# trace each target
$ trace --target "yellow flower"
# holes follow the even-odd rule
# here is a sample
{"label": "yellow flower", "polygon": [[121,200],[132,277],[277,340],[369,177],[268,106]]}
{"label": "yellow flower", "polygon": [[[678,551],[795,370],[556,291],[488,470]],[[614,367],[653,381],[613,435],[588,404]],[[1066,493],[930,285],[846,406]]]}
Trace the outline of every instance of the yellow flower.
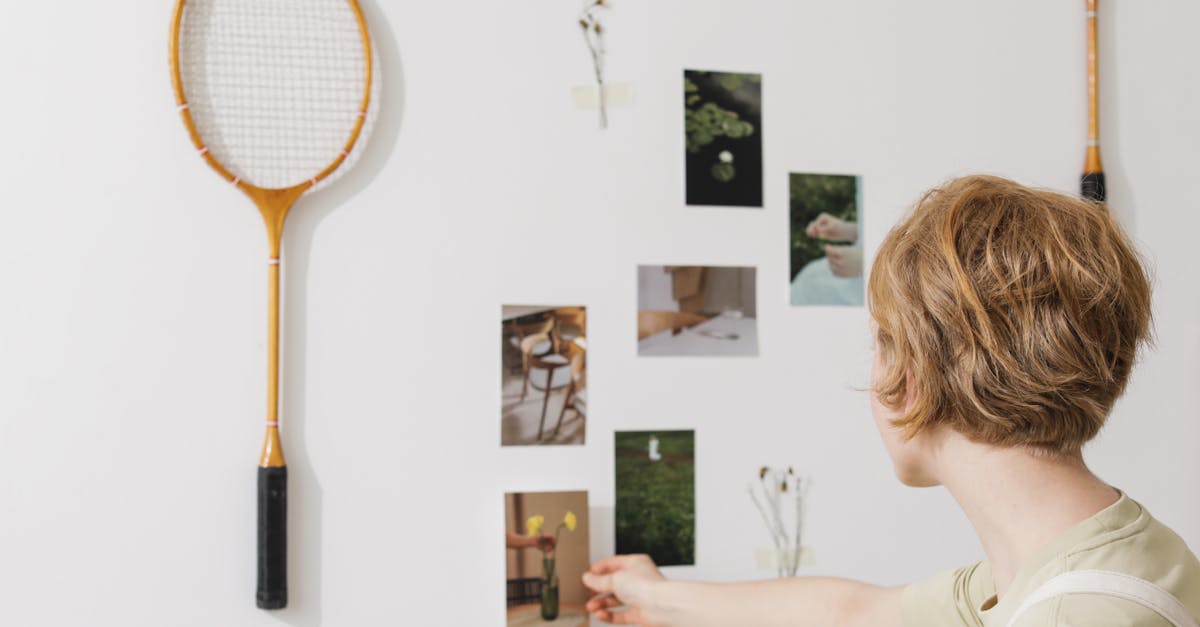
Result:
{"label": "yellow flower", "polygon": [[567,511],[563,523],[569,531],[574,531],[577,525],[577,519],[575,514],[571,511]]}
{"label": "yellow flower", "polygon": [[535,515],[528,518],[526,522],[527,534],[530,538],[538,535],[544,523],[544,517],[541,515]]}

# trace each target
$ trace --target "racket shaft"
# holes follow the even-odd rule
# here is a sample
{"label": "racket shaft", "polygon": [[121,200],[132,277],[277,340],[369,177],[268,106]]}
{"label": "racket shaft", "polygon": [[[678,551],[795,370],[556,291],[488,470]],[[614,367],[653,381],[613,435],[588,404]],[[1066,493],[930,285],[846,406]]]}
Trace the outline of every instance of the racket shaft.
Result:
{"label": "racket shaft", "polygon": [[268,221],[268,233],[271,251],[268,266],[269,288],[268,311],[268,402],[267,431],[258,471],[257,572],[256,606],[263,609],[278,609],[287,606],[287,539],[287,483],[286,464],[283,458],[278,426],[279,408],[279,376],[280,242],[283,223],[281,219]]}
{"label": "racket shaft", "polygon": [[1087,18],[1087,75],[1088,113],[1088,144],[1085,159],[1084,172],[1081,177],[1080,186],[1082,198],[1104,203],[1106,197],[1105,178],[1100,158],[1099,137],[1098,88],[1098,72],[1097,49],[1098,44],[1097,25],[1097,8],[1098,0],[1086,0]]}

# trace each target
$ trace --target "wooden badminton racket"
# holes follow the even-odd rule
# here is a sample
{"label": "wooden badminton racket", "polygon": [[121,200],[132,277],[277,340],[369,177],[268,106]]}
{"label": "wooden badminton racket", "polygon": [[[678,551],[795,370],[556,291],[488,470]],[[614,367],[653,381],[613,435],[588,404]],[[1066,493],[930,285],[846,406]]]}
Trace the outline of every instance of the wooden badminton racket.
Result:
{"label": "wooden badminton racket", "polygon": [[266,436],[258,467],[257,606],[268,610],[287,606],[287,473],[279,435],[279,292],[281,240],[285,219],[294,203],[304,194],[326,184],[353,165],[352,151],[365,143],[365,124],[372,99],[372,51],[366,21],[356,0],[177,0],[170,35],[170,60],[176,102],[191,140],[209,166],[253,201],[264,219],[269,243],[268,355]]}
{"label": "wooden badminton racket", "polygon": [[1098,0],[1085,0],[1086,10],[1087,36],[1087,85],[1088,107],[1088,136],[1085,163],[1081,180],[1081,194],[1084,198],[1103,203],[1106,197],[1105,175],[1101,164],[1099,140],[1099,114],[1098,109],[1097,8]]}

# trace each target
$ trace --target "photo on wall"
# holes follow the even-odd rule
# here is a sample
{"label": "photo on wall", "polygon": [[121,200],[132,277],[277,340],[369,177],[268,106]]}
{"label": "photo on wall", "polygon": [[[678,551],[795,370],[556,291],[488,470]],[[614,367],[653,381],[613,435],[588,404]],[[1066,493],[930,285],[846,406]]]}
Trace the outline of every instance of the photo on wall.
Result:
{"label": "photo on wall", "polygon": [[546,306],[504,305],[501,312],[501,446],[544,445],[584,445],[587,410],[586,360],[586,308],[581,306]]}
{"label": "photo on wall", "polygon": [[763,179],[761,74],[694,70],[684,70],[685,160],[686,204],[694,206],[722,206],[763,207]]}
{"label": "photo on wall", "polygon": [[507,626],[514,627],[549,625],[583,626],[589,624],[584,605],[590,595],[580,579],[590,565],[589,510],[587,491],[510,493],[505,494],[506,584]]}
{"label": "photo on wall", "polygon": [[695,564],[695,489],[694,430],[669,430],[665,431],[615,431],[615,548],[617,554],[648,554],[659,566],[690,565]]}
{"label": "photo on wall", "polygon": [[756,268],[728,266],[683,266],[645,265],[638,267],[638,312],[637,323],[638,355],[643,356],[756,356],[758,352],[756,309]]}
{"label": "photo on wall", "polygon": [[791,173],[789,179],[790,304],[795,305],[829,305],[862,306],[865,300],[864,257],[860,236],[862,215],[860,177],[854,175]]}

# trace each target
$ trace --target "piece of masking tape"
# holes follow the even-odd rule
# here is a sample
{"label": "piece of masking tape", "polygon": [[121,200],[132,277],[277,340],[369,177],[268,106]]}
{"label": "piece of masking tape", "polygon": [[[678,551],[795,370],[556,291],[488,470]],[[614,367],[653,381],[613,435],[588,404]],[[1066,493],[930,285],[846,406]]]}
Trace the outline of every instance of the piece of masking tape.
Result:
{"label": "piece of masking tape", "polygon": [[[604,100],[608,108],[630,106],[633,102],[633,84],[625,81],[624,83],[606,84],[604,90]],[[595,110],[599,108],[600,99],[598,86],[594,85],[572,87],[572,98],[576,109],[583,110]]]}
{"label": "piece of masking tape", "polygon": [[[794,552],[790,550],[782,552],[772,548],[757,548],[754,553],[756,564],[758,570],[771,571],[777,570],[783,556],[785,564],[792,556]],[[806,567],[815,566],[815,558],[812,546],[802,546],[800,555],[799,566]]]}

